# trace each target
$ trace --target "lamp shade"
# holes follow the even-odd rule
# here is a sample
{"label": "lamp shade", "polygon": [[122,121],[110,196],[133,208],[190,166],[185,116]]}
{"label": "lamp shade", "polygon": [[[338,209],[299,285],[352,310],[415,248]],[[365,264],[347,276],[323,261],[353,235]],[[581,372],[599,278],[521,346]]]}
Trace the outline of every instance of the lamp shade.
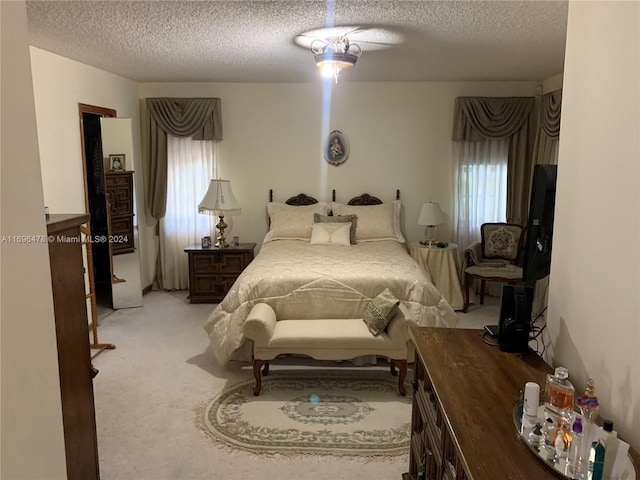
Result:
{"label": "lamp shade", "polygon": [[199,213],[204,213],[208,211],[219,214],[230,215],[235,215],[240,214],[241,208],[234,196],[231,186],[230,181],[218,179],[211,180],[207,191],[204,197],[198,206]]}
{"label": "lamp shade", "polygon": [[418,225],[425,226],[431,226],[438,225],[442,223],[444,219],[442,212],[437,202],[426,202],[422,204],[422,206],[418,218]]}

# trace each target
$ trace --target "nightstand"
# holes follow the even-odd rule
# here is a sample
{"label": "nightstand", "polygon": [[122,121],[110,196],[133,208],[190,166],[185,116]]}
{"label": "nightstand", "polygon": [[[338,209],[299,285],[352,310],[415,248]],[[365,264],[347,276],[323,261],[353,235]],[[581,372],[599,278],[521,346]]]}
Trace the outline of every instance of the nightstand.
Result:
{"label": "nightstand", "polygon": [[183,249],[189,255],[189,287],[190,293],[188,297],[191,303],[219,303],[226,295],[235,281],[246,267],[254,258],[255,243],[244,243],[237,246],[231,246],[224,248],[212,247],[204,248],[200,245],[194,245]]}
{"label": "nightstand", "polygon": [[457,249],[457,245],[453,243],[449,243],[447,247],[442,248],[425,246],[418,243],[412,243],[410,246],[410,255],[430,276],[433,282],[436,287],[454,310],[462,310],[464,303],[458,272]]}

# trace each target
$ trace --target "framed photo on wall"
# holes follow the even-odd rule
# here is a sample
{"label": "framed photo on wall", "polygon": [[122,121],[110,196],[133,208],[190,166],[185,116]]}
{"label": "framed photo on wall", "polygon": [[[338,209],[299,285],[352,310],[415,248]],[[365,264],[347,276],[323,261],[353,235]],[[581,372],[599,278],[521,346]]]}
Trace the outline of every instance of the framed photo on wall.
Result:
{"label": "framed photo on wall", "polygon": [[324,158],[329,164],[337,166],[345,162],[349,155],[349,144],[346,136],[342,132],[335,130],[329,134],[324,143],[323,152]]}
{"label": "framed photo on wall", "polygon": [[125,154],[110,154],[109,159],[110,170],[115,171],[122,171],[126,170],[125,163]]}

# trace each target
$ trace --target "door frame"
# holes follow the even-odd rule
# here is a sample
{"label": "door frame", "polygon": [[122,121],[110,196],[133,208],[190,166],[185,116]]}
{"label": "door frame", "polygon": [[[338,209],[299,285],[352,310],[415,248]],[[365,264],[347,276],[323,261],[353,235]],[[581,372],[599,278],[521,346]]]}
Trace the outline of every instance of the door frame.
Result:
{"label": "door frame", "polygon": [[84,194],[85,206],[85,213],[90,213],[89,206],[87,176],[85,147],[83,119],[83,113],[90,113],[102,116],[103,117],[117,117],[117,113],[115,109],[90,105],[81,103],[78,103],[80,136],[81,142],[81,149],[83,173]]}
{"label": "door frame", "polygon": [[[117,118],[117,113],[115,109],[79,103],[78,105],[82,163],[83,171],[84,198],[85,202],[85,213],[90,214],[91,212],[88,191],[87,166],[87,161],[85,147],[85,135],[83,114],[86,113],[102,117]],[[108,247],[109,275],[109,288],[110,306],[113,307],[113,300],[112,296],[113,288],[113,256],[110,243]],[[93,235],[92,220],[91,217],[88,223],[90,235]],[[109,212],[107,203],[107,229],[109,226]],[[95,294],[95,285],[93,294]]]}

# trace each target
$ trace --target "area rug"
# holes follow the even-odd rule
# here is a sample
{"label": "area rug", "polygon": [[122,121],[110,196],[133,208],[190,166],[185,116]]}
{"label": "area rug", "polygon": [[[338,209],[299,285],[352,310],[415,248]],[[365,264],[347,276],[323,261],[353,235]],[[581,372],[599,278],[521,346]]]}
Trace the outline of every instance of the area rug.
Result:
{"label": "area rug", "polygon": [[410,442],[411,402],[410,393],[402,398],[397,391],[397,379],[387,371],[360,369],[353,370],[271,371],[263,380],[261,394],[256,397],[252,392],[255,380],[251,377],[225,388],[223,392],[204,403],[196,411],[196,423],[212,439],[232,452],[236,450],[261,455],[287,456],[310,455],[339,455],[385,459],[408,454]]}

